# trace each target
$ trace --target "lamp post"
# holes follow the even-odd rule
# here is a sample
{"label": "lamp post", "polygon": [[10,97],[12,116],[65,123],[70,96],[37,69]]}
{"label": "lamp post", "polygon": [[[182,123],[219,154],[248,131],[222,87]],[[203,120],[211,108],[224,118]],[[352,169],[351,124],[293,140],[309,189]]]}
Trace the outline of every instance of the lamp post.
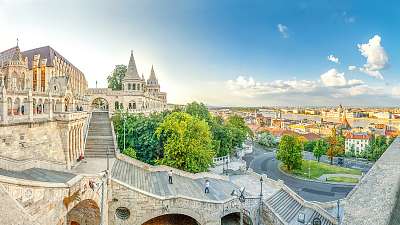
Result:
{"label": "lamp post", "polygon": [[260,176],[260,195],[259,210],[258,221],[258,225],[261,225],[261,217],[262,205],[263,189],[263,178],[264,177]]}
{"label": "lamp post", "polygon": [[261,175],[259,182],[260,180],[260,193],[258,197],[245,197],[244,195],[245,189],[246,188],[242,187],[239,189],[239,193],[236,192],[236,190],[232,190],[231,195],[231,196],[236,196],[241,204],[240,217],[240,225],[243,225],[243,220],[244,206],[243,206],[246,200],[255,199],[259,199],[259,206],[258,221],[258,225],[262,224],[261,223],[261,219],[262,201],[262,195],[263,197],[262,189],[263,191],[262,187],[263,179]]}
{"label": "lamp post", "polygon": [[124,113],[123,118],[124,122],[123,120],[124,134],[124,140],[123,147],[123,151],[125,151],[126,143],[125,145],[126,141],[125,142],[126,138],[125,135],[126,137],[125,130],[126,116]]}

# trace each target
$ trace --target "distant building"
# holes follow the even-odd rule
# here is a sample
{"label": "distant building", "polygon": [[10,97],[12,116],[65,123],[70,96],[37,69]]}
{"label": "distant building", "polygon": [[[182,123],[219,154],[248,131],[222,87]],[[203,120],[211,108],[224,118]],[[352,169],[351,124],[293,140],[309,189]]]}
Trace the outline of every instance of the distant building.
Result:
{"label": "distant building", "polygon": [[368,133],[348,133],[345,137],[345,152],[351,151],[353,147],[355,153],[359,154],[365,150],[366,146],[368,146],[370,141],[371,137]]}

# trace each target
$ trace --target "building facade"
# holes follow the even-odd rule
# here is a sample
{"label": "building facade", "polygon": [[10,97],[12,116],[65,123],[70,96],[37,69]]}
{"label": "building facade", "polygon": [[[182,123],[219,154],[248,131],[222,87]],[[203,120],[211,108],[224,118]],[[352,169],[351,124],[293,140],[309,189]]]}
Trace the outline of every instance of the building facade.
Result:
{"label": "building facade", "polygon": [[365,133],[348,133],[345,138],[345,152],[354,151],[354,153],[359,154],[364,151],[369,144],[371,137],[369,134]]}
{"label": "building facade", "polygon": [[127,72],[122,82],[123,90],[116,91],[106,88],[98,88],[88,89],[88,84],[84,74],[64,57],[50,46],[41,47],[26,51],[21,51],[18,45],[0,53],[0,162],[9,162],[14,160],[46,165],[51,169],[69,169],[76,165],[85,155],[85,134],[87,133],[91,112],[95,110],[107,110],[111,114],[118,110],[126,111],[132,113],[147,113],[165,110],[167,105],[166,93],[160,91],[160,86],[153,67],[148,80],[139,76],[132,52],[130,59]]}
{"label": "building facade", "polygon": [[146,80],[143,75],[139,76],[133,54],[133,52],[131,52],[126,74],[122,81],[122,90],[113,90],[110,88],[91,88],[87,90],[86,95],[90,103],[90,110],[98,109],[107,110],[111,113],[118,111],[126,111],[132,113],[148,113],[156,111],[161,111],[167,109],[167,94],[160,91],[160,86],[153,67],[152,65],[150,77]]}

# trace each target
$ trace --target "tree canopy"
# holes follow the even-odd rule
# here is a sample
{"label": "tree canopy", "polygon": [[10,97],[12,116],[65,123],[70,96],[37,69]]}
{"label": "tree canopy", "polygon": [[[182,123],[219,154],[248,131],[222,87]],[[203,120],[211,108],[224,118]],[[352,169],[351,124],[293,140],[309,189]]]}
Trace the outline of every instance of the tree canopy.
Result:
{"label": "tree canopy", "polygon": [[127,71],[127,66],[125,65],[116,65],[115,68],[112,73],[107,77],[108,87],[109,88],[110,88],[113,90],[122,90],[122,81]]}
{"label": "tree canopy", "polygon": [[259,134],[258,139],[258,143],[266,147],[271,148],[276,147],[277,143],[277,141],[275,137],[269,132],[263,132]]}
{"label": "tree canopy", "polygon": [[212,163],[212,159],[214,156],[214,152],[212,149],[212,140],[208,125],[205,121],[190,115],[184,112],[174,112],[167,116],[157,129],[156,134],[163,144],[164,148],[164,157],[156,161],[159,162],[158,163],[191,172],[201,172],[206,171]]}
{"label": "tree canopy", "polygon": [[284,135],[281,139],[279,145],[279,149],[277,152],[277,159],[281,160],[286,167],[289,171],[300,168],[302,164],[302,156],[303,146],[302,141],[298,138],[294,136],[288,135]]}
{"label": "tree canopy", "polygon": [[[191,172],[198,171],[204,171],[205,166],[210,164],[210,155],[219,157],[232,154],[235,147],[240,147],[250,131],[241,117],[237,116],[231,116],[226,120],[218,116],[211,115],[205,105],[201,103],[194,102],[187,105],[183,110],[179,109],[158,113],[154,113],[147,116],[140,114],[132,114],[121,112],[116,113],[113,117],[114,128],[118,138],[118,145],[120,150],[132,148],[137,159],[150,164],[163,164],[186,170]],[[176,156],[180,157],[176,163],[173,162]],[[194,157],[189,157],[192,153]],[[187,161],[185,165],[182,161]],[[124,143],[124,135],[125,137],[125,146]],[[182,139],[175,139],[178,137]],[[182,149],[184,145],[185,150]]]}
{"label": "tree canopy", "polygon": [[315,142],[313,149],[313,154],[317,159],[318,163],[320,160],[321,156],[325,154],[328,148],[328,143],[326,143],[324,139],[319,139],[319,140]]}

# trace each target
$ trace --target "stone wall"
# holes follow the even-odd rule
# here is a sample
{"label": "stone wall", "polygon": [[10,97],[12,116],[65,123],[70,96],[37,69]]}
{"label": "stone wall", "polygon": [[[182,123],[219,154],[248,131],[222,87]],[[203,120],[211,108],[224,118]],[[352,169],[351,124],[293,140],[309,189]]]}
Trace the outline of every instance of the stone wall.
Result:
{"label": "stone wall", "polygon": [[[194,219],[201,225],[220,225],[222,217],[231,213],[239,212],[241,207],[237,199],[229,200],[225,202],[201,201],[197,201],[192,199],[177,197],[179,198],[163,198],[155,196],[135,190],[124,185],[114,180],[112,182],[112,197],[109,203],[109,224],[130,225],[141,225],[150,220],[159,216],[170,214],[180,214],[188,216]],[[130,214],[129,218],[125,220],[121,219],[116,216],[116,209],[120,207],[129,208]]]}
{"label": "stone wall", "polygon": [[381,157],[374,165],[365,176],[361,179],[359,183],[349,194],[344,202],[344,210],[343,225],[365,225],[369,224],[380,225],[387,225],[391,223],[391,216],[400,214],[399,210],[396,206],[396,201],[398,201],[400,189],[400,138],[397,138],[389,147]]}
{"label": "stone wall", "polygon": [[0,126],[0,157],[18,160],[34,159],[59,163],[65,163],[65,157],[62,144],[62,140],[58,129],[57,122],[38,122],[34,123],[28,123],[6,126]]}

